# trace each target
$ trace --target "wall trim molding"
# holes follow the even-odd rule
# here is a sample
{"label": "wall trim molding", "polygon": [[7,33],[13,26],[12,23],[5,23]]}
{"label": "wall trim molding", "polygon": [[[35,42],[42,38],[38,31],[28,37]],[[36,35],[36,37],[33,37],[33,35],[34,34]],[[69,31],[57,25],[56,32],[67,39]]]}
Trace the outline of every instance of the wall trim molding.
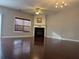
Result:
{"label": "wall trim molding", "polygon": [[63,40],[70,41],[79,42],[79,40],[70,39],[64,38],[60,39],[54,38],[51,36],[47,36],[47,38],[55,39],[59,40]]}
{"label": "wall trim molding", "polygon": [[25,36],[3,36],[0,38],[21,38],[24,37],[22,38],[29,37],[34,37],[31,35],[27,35]]}

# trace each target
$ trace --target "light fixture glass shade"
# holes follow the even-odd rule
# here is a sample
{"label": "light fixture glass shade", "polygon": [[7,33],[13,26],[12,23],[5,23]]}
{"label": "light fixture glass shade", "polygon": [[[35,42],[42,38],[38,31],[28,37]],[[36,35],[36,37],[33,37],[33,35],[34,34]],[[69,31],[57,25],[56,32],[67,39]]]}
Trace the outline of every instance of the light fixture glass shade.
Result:
{"label": "light fixture glass shade", "polygon": [[40,11],[36,11],[35,14],[40,14]]}
{"label": "light fixture glass shade", "polygon": [[37,14],[37,15],[41,13],[41,9],[40,8],[36,8],[35,10],[35,14]]}
{"label": "light fixture glass shade", "polygon": [[56,2],[55,7],[56,8],[63,8],[67,6],[68,4],[66,2],[62,1],[63,2]]}

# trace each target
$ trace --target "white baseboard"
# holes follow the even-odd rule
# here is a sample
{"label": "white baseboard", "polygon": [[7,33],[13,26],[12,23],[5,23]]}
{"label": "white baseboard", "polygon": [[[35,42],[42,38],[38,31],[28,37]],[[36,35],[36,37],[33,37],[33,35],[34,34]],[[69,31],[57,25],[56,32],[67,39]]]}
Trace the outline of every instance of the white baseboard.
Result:
{"label": "white baseboard", "polygon": [[50,37],[52,36],[47,36],[47,38],[50,38],[59,40],[63,40],[70,41],[79,42],[79,40],[73,39],[61,38],[61,39]]}
{"label": "white baseboard", "polygon": [[34,37],[30,35],[26,35],[28,36],[3,36],[0,38],[16,38],[27,37]]}

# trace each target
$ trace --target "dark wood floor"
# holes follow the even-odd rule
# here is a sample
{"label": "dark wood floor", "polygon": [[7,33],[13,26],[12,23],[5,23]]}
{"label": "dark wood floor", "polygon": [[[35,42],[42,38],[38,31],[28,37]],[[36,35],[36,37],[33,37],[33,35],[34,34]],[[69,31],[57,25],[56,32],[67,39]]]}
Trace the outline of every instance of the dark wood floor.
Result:
{"label": "dark wood floor", "polygon": [[1,58],[0,59],[79,59],[79,42],[68,41],[62,40],[51,39],[45,38],[45,41],[43,45],[43,42],[39,41],[41,42],[34,42],[34,39],[32,38],[13,38],[11,39],[1,39],[1,56],[0,54]]}

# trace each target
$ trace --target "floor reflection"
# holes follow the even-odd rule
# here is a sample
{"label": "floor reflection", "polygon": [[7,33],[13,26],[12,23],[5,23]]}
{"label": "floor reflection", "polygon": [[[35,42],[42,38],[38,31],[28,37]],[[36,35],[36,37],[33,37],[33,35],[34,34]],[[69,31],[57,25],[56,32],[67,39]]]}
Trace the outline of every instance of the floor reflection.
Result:
{"label": "floor reflection", "polygon": [[31,44],[30,46],[31,42],[30,41],[24,40],[15,40],[14,43],[14,48],[13,53],[14,59],[15,59],[19,58],[17,59],[22,58],[22,59],[25,58],[23,59],[28,58],[29,59],[30,57],[30,50]]}
{"label": "floor reflection", "polygon": [[42,42],[44,41],[38,41],[42,39],[40,39],[36,41],[33,40],[33,38],[19,38],[21,39],[15,38],[11,38],[13,39],[2,39],[1,43],[2,42],[0,49],[1,47],[2,51],[1,49],[2,55],[1,53],[2,57],[0,59],[79,59],[79,42],[75,42],[62,40],[51,39],[47,38],[43,39],[46,41]]}
{"label": "floor reflection", "polygon": [[30,41],[26,42],[28,41],[24,41],[23,44],[23,53],[24,53],[28,54],[30,51],[30,43],[31,45]]}
{"label": "floor reflection", "polygon": [[39,38],[35,38],[34,41],[34,45],[36,45],[41,46],[39,45],[43,46],[44,44],[44,38],[37,37]]}
{"label": "floor reflection", "polygon": [[22,40],[15,40],[14,42],[14,46],[13,55],[18,55],[22,53],[22,48],[23,50],[22,45]]}
{"label": "floor reflection", "polygon": [[34,44],[32,55],[32,59],[44,59],[44,42],[40,41],[35,41]]}
{"label": "floor reflection", "polygon": [[44,43],[43,42],[39,42],[38,41],[34,42],[34,45],[37,46],[44,46]]}

